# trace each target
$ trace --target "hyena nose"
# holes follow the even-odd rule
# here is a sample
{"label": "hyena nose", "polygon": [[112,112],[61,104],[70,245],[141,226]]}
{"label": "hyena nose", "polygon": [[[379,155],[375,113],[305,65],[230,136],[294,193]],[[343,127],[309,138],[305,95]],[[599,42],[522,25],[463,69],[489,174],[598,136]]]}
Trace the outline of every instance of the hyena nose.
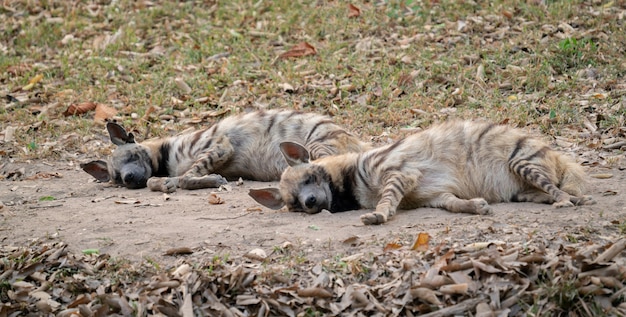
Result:
{"label": "hyena nose", "polygon": [[306,198],[305,203],[306,207],[309,208],[313,207],[315,205],[316,201],[316,197],[314,196],[310,196]]}
{"label": "hyena nose", "polygon": [[129,173],[129,174],[124,175],[123,180],[125,184],[132,184],[135,179],[135,175],[133,173]]}

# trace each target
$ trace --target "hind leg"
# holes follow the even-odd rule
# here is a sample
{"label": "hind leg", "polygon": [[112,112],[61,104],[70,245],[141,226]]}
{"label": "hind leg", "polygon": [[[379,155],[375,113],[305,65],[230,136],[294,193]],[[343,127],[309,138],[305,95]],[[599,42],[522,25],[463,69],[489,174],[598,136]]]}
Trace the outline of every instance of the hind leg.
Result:
{"label": "hind leg", "polygon": [[[515,202],[530,202],[547,204],[551,204],[555,203],[554,198],[550,195],[540,190],[536,189],[530,189],[523,192],[517,194],[513,196],[511,200]],[[569,195],[569,201],[571,204],[571,206],[576,205],[591,205],[596,203],[594,199],[590,196],[577,196]],[[559,206],[562,207],[567,207],[565,206]]]}
{"label": "hind leg", "polygon": [[454,194],[450,193],[444,193],[430,200],[427,204],[430,207],[438,208],[442,208],[451,212],[458,213],[466,213],[484,215],[491,213],[491,208],[488,204],[483,198],[463,199],[458,198]]}
{"label": "hind leg", "polygon": [[592,205],[596,203],[594,199],[590,196],[577,196],[569,195],[569,204],[566,202],[560,205],[557,205],[555,199],[550,195],[544,192],[537,189],[531,189],[517,194],[513,196],[511,200],[515,202],[530,202],[548,204],[555,204],[556,207],[565,207],[577,205]]}
{"label": "hind leg", "polygon": [[533,192],[533,190],[527,190],[516,195],[512,198],[518,201],[528,201],[546,203],[552,203],[553,206],[558,208],[567,207],[571,207],[575,205],[590,205],[596,202],[589,196],[577,197],[578,191],[568,190],[574,194],[572,196],[567,192],[558,188],[550,178],[546,172],[543,166],[532,163],[526,160],[521,160],[510,163],[511,170],[520,177],[528,184],[544,192],[542,193]]}
{"label": "hind leg", "polygon": [[[546,172],[544,166],[532,162],[526,159],[520,159],[509,163],[512,172],[517,175],[528,184],[547,193],[552,198],[553,206],[558,208],[575,206],[572,200],[573,196],[558,188]],[[543,197],[537,197],[533,198],[532,193],[531,196],[521,198],[530,199],[544,199]],[[544,151],[542,150],[533,155],[534,156],[543,155]]]}

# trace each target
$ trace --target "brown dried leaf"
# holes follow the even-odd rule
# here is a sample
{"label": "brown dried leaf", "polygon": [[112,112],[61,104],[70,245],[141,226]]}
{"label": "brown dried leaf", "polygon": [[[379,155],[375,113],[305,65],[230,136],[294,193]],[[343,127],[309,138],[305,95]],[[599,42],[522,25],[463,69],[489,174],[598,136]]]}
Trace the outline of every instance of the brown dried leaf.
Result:
{"label": "brown dried leaf", "polygon": [[326,298],[330,298],[332,297],[332,293],[325,289],[320,287],[312,287],[308,288],[298,289],[297,292],[298,296],[305,297]]}
{"label": "brown dried leaf", "polygon": [[94,121],[98,122],[102,122],[113,117],[117,114],[117,110],[113,108],[103,104],[97,104],[95,110]]}
{"label": "brown dried leaf", "polygon": [[427,251],[428,249],[428,245],[430,237],[428,233],[420,232],[422,233],[419,233],[411,249],[415,251]]}
{"label": "brown dried leaf", "polygon": [[458,284],[442,285],[439,289],[440,292],[446,294],[460,294],[464,295],[467,294],[469,286],[467,283],[462,283]]}
{"label": "brown dried leaf", "polygon": [[208,202],[211,204],[215,205],[220,204],[224,204],[225,202],[223,199],[216,194],[214,193],[212,193],[209,195]]}
{"label": "brown dried leaf", "polygon": [[26,178],[24,179],[27,180],[31,180],[44,179],[57,178],[61,178],[63,177],[61,173],[55,172],[51,173],[45,172],[40,172]]}
{"label": "brown dried leaf", "polygon": [[187,247],[180,247],[176,248],[173,248],[166,250],[164,254],[170,256],[177,255],[181,255],[192,254],[193,252],[193,250],[191,248]]}
{"label": "brown dried leaf", "polygon": [[89,102],[83,102],[85,103],[74,104],[70,105],[63,113],[64,116],[67,116],[80,115],[96,109],[97,103]]}
{"label": "brown dried leaf", "polygon": [[349,10],[348,17],[351,18],[359,17],[361,13],[360,9],[352,4],[351,3],[347,6],[349,6]]}
{"label": "brown dried leaf", "polygon": [[503,9],[501,12],[503,16],[505,16],[508,20],[509,18],[509,20],[513,18],[513,13],[507,10]]}
{"label": "brown dried leaf", "polygon": [[293,57],[301,57],[311,55],[316,55],[317,53],[315,47],[314,47],[310,44],[306,42],[302,42],[291,48],[290,50],[279,55],[279,59],[283,59]]}
{"label": "brown dried leaf", "polygon": [[387,252],[391,250],[396,250],[401,248],[402,246],[403,245],[394,242],[390,242],[392,243],[388,243],[383,249],[383,252]]}
{"label": "brown dried leaf", "polygon": [[26,64],[19,64],[17,65],[13,65],[9,66],[6,70],[7,73],[12,75],[15,76],[19,76],[31,70],[31,66]]}
{"label": "brown dried leaf", "polygon": [[437,293],[436,292],[432,290],[427,288],[419,287],[420,288],[415,288],[410,290],[410,293],[413,298],[419,299],[427,303],[435,305],[440,305],[442,304],[437,297]]}

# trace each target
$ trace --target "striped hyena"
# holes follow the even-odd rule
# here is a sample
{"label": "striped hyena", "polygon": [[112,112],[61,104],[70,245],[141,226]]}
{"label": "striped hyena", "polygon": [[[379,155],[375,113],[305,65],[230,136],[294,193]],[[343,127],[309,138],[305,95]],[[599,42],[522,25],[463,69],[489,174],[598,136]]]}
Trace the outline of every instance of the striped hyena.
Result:
{"label": "striped hyena", "polygon": [[303,144],[314,158],[353,152],[360,152],[369,148],[368,144],[361,141],[355,136],[334,123],[329,117],[317,114],[285,110],[259,110],[226,118],[209,128],[172,137],[149,140],[136,144],[132,133],[128,133],[119,124],[108,122],[107,127],[112,142],[118,146],[108,162],[100,160],[80,165],[85,171],[100,181],[110,181],[128,188],[142,188],[147,186],[154,191],[172,192],[177,188],[194,189],[220,186],[230,180],[241,178],[260,181],[274,181],[279,179],[287,164],[283,158],[279,149],[279,142],[286,140]]}
{"label": "striped hyena", "polygon": [[543,142],[524,134],[521,130],[502,125],[464,121],[454,121],[438,125],[400,140],[392,144],[360,153],[354,153],[326,157],[310,162],[310,155],[304,147],[292,142],[281,143],[282,151],[290,166],[282,175],[279,187],[251,191],[250,195],[261,204],[276,210],[286,204],[290,211],[316,213],[324,209],[335,212],[365,208],[377,209],[360,217],[365,224],[382,224],[395,214],[397,208],[410,209],[421,207],[431,207],[442,208],[452,212],[487,214],[491,209],[488,203],[507,202],[525,202],[552,203],[556,208],[595,203],[591,196],[583,196],[585,175],[581,167],[566,156],[552,149]]}

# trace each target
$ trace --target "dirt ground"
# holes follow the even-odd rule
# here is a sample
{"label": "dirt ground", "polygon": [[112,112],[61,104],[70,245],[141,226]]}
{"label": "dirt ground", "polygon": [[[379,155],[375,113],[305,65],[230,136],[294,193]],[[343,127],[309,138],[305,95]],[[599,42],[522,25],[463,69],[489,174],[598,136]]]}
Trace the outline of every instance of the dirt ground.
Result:
{"label": "dirt ground", "polygon": [[[3,164],[2,173],[11,176],[10,172],[23,167],[24,176],[19,180],[3,179],[0,183],[0,200],[4,205],[0,210],[0,240],[3,245],[25,245],[36,238],[63,241],[76,253],[89,248],[133,261],[167,261],[174,257],[164,255],[169,249],[188,247],[194,251],[192,256],[217,254],[242,255],[255,248],[260,248],[269,254],[286,243],[297,247],[309,260],[377,250],[390,243],[409,244],[420,231],[430,233],[432,245],[447,243],[466,245],[472,242],[500,241],[504,242],[542,240],[551,243],[592,240],[598,242],[619,236],[626,219],[626,198],[623,190],[626,184],[626,170],[591,168],[589,174],[602,173],[604,178],[592,178],[589,193],[598,201],[597,205],[562,209],[555,209],[549,205],[526,203],[497,204],[493,206],[493,214],[486,216],[455,214],[443,210],[428,208],[400,212],[388,223],[378,226],[363,226],[358,217],[368,211],[364,210],[333,214],[323,213],[312,215],[275,211],[262,207],[247,195],[248,189],[273,186],[278,184],[245,181],[240,185],[230,182],[231,190],[218,192],[214,189],[190,191],[183,190],[167,195],[143,189],[129,190],[95,182],[93,178],[71,163],[51,163],[42,161],[29,164]],[[216,205],[207,203],[210,193],[216,193],[225,203]],[[48,177],[47,173],[59,173],[61,177]]]}

